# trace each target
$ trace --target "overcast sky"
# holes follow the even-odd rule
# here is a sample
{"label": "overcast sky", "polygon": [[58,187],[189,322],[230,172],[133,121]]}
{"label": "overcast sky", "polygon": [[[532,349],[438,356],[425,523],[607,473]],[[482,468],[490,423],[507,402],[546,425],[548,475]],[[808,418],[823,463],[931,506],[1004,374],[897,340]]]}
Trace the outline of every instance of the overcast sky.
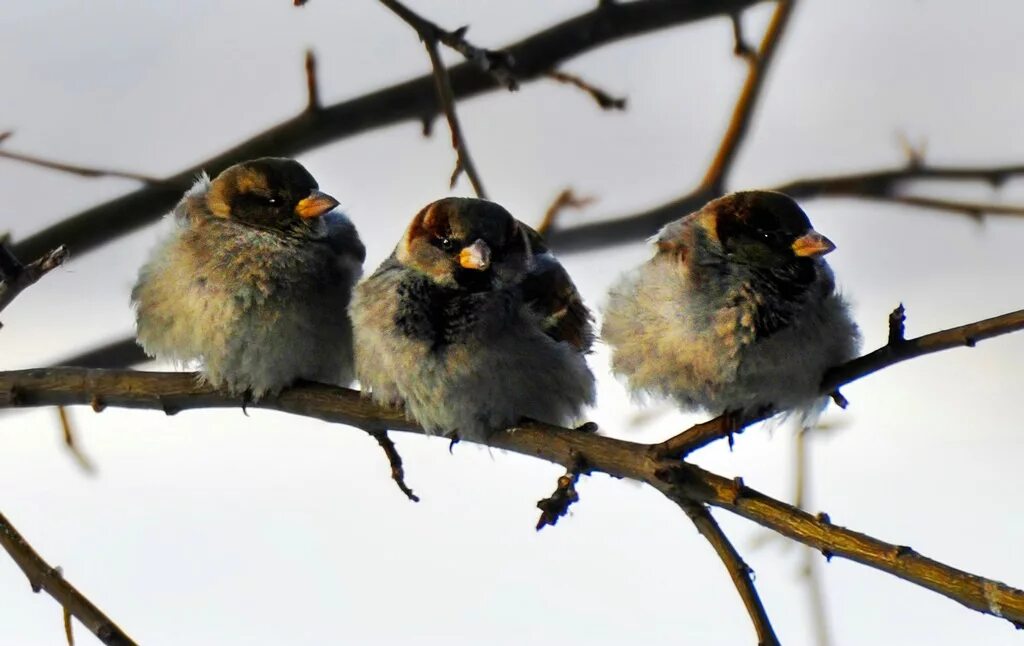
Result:
{"label": "overcast sky", "polygon": [[[90,478],[63,451],[54,409],[0,415],[0,509],[48,560],[142,644],[163,644],[754,644],[751,625],[721,563],[683,514],[654,490],[598,475],[582,479],[572,516],[537,534],[535,501],[549,494],[561,469],[553,465],[484,448],[398,435],[409,483],[424,501],[412,505],[395,489],[376,441],[353,429],[263,411],[189,412],[170,418],[148,412],[74,410],[71,418],[100,473]],[[182,3],[41,0],[8,4],[0,14],[0,130],[16,130],[4,147],[79,163],[169,175],[295,114],[304,105],[303,51],[310,46],[319,54],[323,101],[336,102],[429,71],[426,55],[412,31],[372,0],[313,0],[301,11],[285,0]],[[730,188],[761,187],[803,176],[891,166],[903,161],[896,134],[927,143],[927,159],[937,163],[1024,163],[1021,4],[1010,0],[984,2],[984,10],[949,0],[802,1],[778,54],[751,134],[739,157]],[[825,415],[830,430],[814,440],[810,510],[826,510],[834,521],[978,574],[1024,586],[1021,425],[1013,407],[1020,397],[1023,334],[909,362],[844,388],[852,407]],[[582,93],[545,81],[458,104],[468,142],[491,197],[533,224],[563,186],[600,198],[586,213],[566,213],[565,223],[647,208],[684,193],[699,179],[727,120],[745,68],[733,56],[729,21],[714,19],[602,48],[564,66],[630,101],[626,113],[603,113]],[[866,350],[885,342],[887,313],[901,300],[908,308],[908,333],[915,335],[1019,309],[1024,222],[995,216],[980,224],[955,215],[851,200],[815,200],[804,204],[816,228],[839,245],[830,261],[863,329]],[[132,330],[128,291],[160,228],[155,225],[74,261],[48,276],[3,313],[0,346],[2,369],[36,367]],[[389,253],[408,220],[424,204],[445,194],[454,158],[441,123],[431,140],[410,122],[323,147],[300,158],[355,221],[368,248],[368,272]],[[1009,624],[863,566],[836,559],[821,565],[835,644],[1019,644],[1021,637]],[[83,179],[0,160],[0,228],[18,238],[136,186],[131,181]],[[714,512],[756,573],[759,592],[784,644],[813,644],[799,548],[725,512]],[[449,28],[469,23],[473,42],[495,48],[592,6],[593,1],[421,2],[412,5]],[[748,430],[730,454],[723,442],[693,456],[698,464],[783,499],[792,498],[793,433],[786,428]],[[600,347],[590,362],[600,381],[599,406],[589,414],[607,435],[656,442],[701,419],[663,406],[636,407],[608,372],[606,351]],[[59,606],[31,590],[14,563],[0,554],[0,644],[63,644]],[[612,250],[563,256],[588,302],[597,310],[617,273],[649,257],[645,244],[634,242]],[[1011,182],[996,194],[987,187],[917,186],[918,192],[1024,203],[1024,182]],[[766,4],[744,15],[749,34],[758,36],[771,10]],[[79,644],[95,643],[79,626]]]}

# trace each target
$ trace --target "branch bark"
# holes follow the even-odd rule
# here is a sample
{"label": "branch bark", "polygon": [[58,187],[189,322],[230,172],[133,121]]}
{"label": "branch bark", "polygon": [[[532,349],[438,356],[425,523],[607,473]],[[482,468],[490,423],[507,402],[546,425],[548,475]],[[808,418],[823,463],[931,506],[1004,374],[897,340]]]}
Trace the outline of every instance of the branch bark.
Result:
{"label": "branch bark", "polygon": [[[963,571],[925,557],[904,546],[895,545],[833,524],[824,514],[817,517],[747,487],[742,481],[725,478],[680,460],[655,457],[653,445],[631,442],[538,423],[517,426],[513,432],[495,432],[488,445],[570,467],[579,459],[585,460],[588,470],[649,484],[674,501],[681,498],[722,508],[832,556],[843,557],[880,570],[939,593],[977,611],[1006,619],[1015,625],[1024,625],[1024,591]],[[239,407],[247,405],[353,426],[372,433],[389,430],[420,433],[424,432],[400,411],[377,406],[357,392],[320,384],[302,384],[254,404],[198,383],[194,374],[56,368],[0,372],[0,408],[72,405],[112,406],[163,411],[170,415],[187,409]]]}
{"label": "branch bark", "polygon": [[62,245],[50,251],[28,265],[22,265],[4,244],[0,241],[0,312],[4,309],[25,289],[34,284],[43,276],[65,262],[68,257],[67,249]]}
{"label": "branch bark", "polygon": [[[135,642],[129,637],[97,607],[64,578],[59,568],[50,567],[35,551],[2,514],[0,514],[0,545],[4,548],[27,577],[34,592],[44,591],[57,601],[65,610],[76,618],[103,643],[109,646],[134,646]],[[65,622],[66,635],[70,635],[70,624]]]}

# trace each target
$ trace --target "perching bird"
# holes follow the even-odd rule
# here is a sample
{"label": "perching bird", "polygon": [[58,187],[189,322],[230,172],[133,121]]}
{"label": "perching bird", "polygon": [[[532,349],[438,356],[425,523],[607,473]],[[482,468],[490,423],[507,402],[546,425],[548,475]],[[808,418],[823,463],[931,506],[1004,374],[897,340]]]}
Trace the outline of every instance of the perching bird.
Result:
{"label": "perching bird", "polygon": [[363,388],[379,403],[405,406],[406,412],[429,432],[483,440],[492,432],[515,424],[526,418],[560,425],[574,419],[594,398],[594,380],[584,358],[593,341],[591,317],[566,271],[545,249],[538,233],[516,220],[499,204],[470,198],[450,198],[431,203],[416,215],[391,256],[371,276],[357,286],[351,310],[355,330],[357,376]]}
{"label": "perching bird", "polygon": [[625,276],[610,292],[601,337],[612,347],[612,371],[625,379],[631,392],[674,398],[683,409],[704,409],[711,413],[753,413],[765,408],[777,411],[796,411],[810,422],[828,403],[819,393],[824,371],[853,357],[859,345],[859,334],[842,297],[836,293],[832,271],[822,257],[836,246],[812,228],[806,215],[791,197],[772,191],[737,192],[712,201],[700,210],[665,226],[657,235],[655,257]]}
{"label": "perching bird", "polygon": [[276,393],[300,378],[346,386],[355,376],[351,325],[347,310],[354,283],[360,275],[365,250],[350,219],[338,212],[330,213],[339,202],[319,190],[316,180],[294,159],[261,158],[231,166],[211,181],[204,173],[173,210],[174,230],[153,252],[141,270],[131,298],[136,311],[137,341],[150,356],[187,364],[198,363],[203,379],[216,386],[255,398]]}

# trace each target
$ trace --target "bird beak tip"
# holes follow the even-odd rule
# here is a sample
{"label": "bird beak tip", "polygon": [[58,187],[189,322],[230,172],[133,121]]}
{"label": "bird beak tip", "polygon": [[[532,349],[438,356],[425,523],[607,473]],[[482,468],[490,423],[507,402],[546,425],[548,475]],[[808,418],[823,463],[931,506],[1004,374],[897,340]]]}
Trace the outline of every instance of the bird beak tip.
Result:
{"label": "bird beak tip", "polygon": [[339,202],[331,196],[318,190],[314,190],[305,198],[299,201],[295,208],[295,214],[302,219],[309,219],[319,217],[327,213],[339,205]]}
{"label": "bird beak tip", "polygon": [[472,244],[462,249],[459,254],[458,259],[459,265],[464,268],[481,271],[486,270],[490,265],[491,254],[489,246],[482,240],[478,239]]}
{"label": "bird beak tip", "polygon": [[835,250],[836,246],[831,240],[812,229],[802,236],[796,239],[791,247],[794,254],[800,257],[819,257],[829,253]]}

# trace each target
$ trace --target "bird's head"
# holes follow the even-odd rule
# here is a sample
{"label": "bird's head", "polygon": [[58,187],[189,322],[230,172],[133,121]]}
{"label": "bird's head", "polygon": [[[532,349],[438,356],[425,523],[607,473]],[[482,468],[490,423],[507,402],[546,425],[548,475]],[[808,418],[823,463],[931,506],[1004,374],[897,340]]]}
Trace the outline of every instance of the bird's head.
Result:
{"label": "bird's head", "polygon": [[309,234],[320,229],[318,218],[336,207],[339,203],[334,198],[318,190],[318,184],[309,172],[294,159],[268,157],[246,161],[227,168],[212,181],[205,195],[206,208],[212,215],[261,229],[300,235]]}
{"label": "bird's head", "polygon": [[525,274],[531,253],[531,244],[524,227],[500,205],[484,200],[468,198],[446,198],[427,205],[414,217],[396,250],[396,255],[399,262],[424,274],[437,284],[474,291],[479,291],[514,282]]}
{"label": "bird's head", "polygon": [[[694,223],[704,235],[714,254],[736,263],[767,269],[798,263],[809,262],[834,250],[835,246],[830,240],[813,229],[807,216],[793,199],[782,193],[770,191],[744,191],[726,195],[710,202],[694,215]],[[672,248],[674,239],[663,235],[658,244],[664,250]]]}

